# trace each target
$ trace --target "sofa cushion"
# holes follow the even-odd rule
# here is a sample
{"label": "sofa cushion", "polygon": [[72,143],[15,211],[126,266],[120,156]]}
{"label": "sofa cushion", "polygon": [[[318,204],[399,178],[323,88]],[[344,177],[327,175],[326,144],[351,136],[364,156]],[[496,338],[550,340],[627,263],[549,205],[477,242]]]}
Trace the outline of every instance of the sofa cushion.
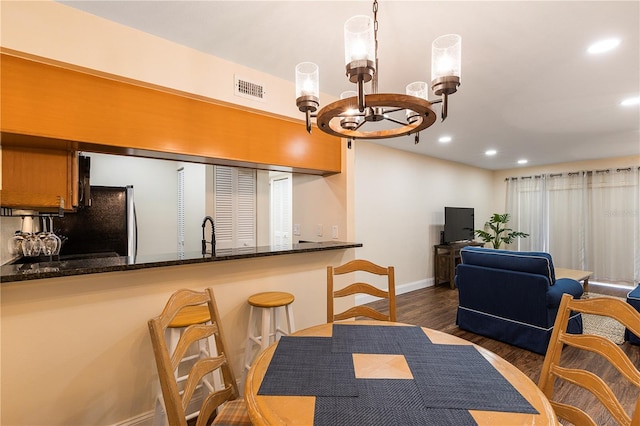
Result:
{"label": "sofa cushion", "polygon": [[548,278],[550,285],[555,284],[555,275],[551,254],[543,252],[520,252],[468,246],[461,249],[461,262],[467,264],[492,268],[537,274],[546,276]]}
{"label": "sofa cushion", "polygon": [[[626,301],[633,307],[640,312],[640,282],[637,287],[628,293]],[[635,345],[640,345],[640,337],[635,335],[629,330],[625,328],[625,340],[626,340]]]}

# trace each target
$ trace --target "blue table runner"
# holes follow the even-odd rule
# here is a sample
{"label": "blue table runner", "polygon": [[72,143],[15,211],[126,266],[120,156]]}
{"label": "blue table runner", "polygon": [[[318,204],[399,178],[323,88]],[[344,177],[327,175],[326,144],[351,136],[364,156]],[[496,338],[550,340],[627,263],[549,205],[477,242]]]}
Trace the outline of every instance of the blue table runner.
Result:
{"label": "blue table runner", "polygon": [[452,408],[470,410],[516,412],[538,414],[537,410],[479,353],[475,347],[460,345],[432,345],[422,354],[407,354],[405,357],[420,391],[425,406],[436,408]]}
{"label": "blue table runner", "polygon": [[435,409],[427,407],[422,404],[422,397],[415,381],[398,379],[358,379],[359,396],[355,397],[317,397],[315,406],[314,419],[314,425],[331,425],[342,426],[347,425],[408,426],[443,425],[460,426],[473,425],[477,424],[469,412],[465,410]]}
{"label": "blue table runner", "polygon": [[309,396],[358,396],[352,356],[348,353],[331,353],[331,339],[326,337],[296,337],[284,336],[280,339],[259,390],[258,395]]}
{"label": "blue table runner", "polygon": [[402,354],[418,352],[423,352],[427,346],[432,344],[429,338],[420,327],[412,326],[369,326],[341,324],[334,324],[332,331],[332,352],[339,352],[373,354]]}
{"label": "blue table runner", "polygon": [[[315,426],[360,424],[373,425],[476,425],[468,410],[539,413],[472,345],[453,345],[433,344],[419,326],[376,326],[333,324],[333,337],[300,337],[284,336],[280,339],[259,390],[258,395],[316,396],[314,422]],[[398,354],[404,355],[414,379],[355,379],[352,353],[377,354]]]}

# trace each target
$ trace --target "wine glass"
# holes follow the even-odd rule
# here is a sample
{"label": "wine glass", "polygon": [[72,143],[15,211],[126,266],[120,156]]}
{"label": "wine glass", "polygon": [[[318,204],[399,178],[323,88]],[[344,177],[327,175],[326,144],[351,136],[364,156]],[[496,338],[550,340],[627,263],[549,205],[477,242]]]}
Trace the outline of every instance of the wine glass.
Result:
{"label": "wine glass", "polygon": [[38,234],[33,233],[29,233],[22,242],[22,249],[24,256],[29,257],[34,257],[39,255],[42,247],[42,242]]}
{"label": "wine glass", "polygon": [[22,245],[25,238],[25,234],[20,231],[16,231],[14,236],[11,237],[8,242],[8,251],[10,255],[23,255],[23,250]]}
{"label": "wine glass", "polygon": [[40,237],[42,244],[41,248],[42,254],[49,256],[56,255],[60,252],[61,241],[59,237],[53,232],[53,218],[49,215],[49,230],[41,233]]}

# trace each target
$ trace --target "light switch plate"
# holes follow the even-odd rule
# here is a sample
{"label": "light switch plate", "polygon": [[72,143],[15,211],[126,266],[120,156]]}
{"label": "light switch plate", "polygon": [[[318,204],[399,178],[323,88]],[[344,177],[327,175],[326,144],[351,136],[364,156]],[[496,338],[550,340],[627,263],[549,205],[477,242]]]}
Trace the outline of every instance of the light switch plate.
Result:
{"label": "light switch plate", "polygon": [[301,235],[300,224],[294,224],[293,227],[293,234],[297,236],[299,236]]}
{"label": "light switch plate", "polygon": [[316,231],[316,235],[320,237],[324,236],[323,235],[323,225],[321,224],[317,224]]}
{"label": "light switch plate", "polygon": [[338,225],[333,225],[332,228],[332,237],[333,239],[337,239],[338,237]]}

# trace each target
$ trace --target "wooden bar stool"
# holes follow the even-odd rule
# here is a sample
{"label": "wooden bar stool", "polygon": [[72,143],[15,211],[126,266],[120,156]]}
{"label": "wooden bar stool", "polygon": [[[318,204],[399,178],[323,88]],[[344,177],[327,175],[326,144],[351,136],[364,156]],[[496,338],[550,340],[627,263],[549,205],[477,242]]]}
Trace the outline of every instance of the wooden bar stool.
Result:
{"label": "wooden bar stool", "polygon": [[[247,300],[250,306],[250,310],[245,353],[245,369],[249,369],[254,357],[253,351],[255,345],[261,346],[258,353],[265,349],[273,342],[277,340],[283,335],[287,335],[295,331],[292,307],[292,304],[295,298],[292,294],[285,292],[263,292],[252,295]],[[280,321],[280,308],[283,308],[286,315],[287,323],[287,328],[286,332],[281,326]],[[260,335],[253,331],[258,329],[258,321],[260,317],[255,312],[255,308],[262,309],[260,325]]]}
{"label": "wooden bar stool", "polygon": [[[174,353],[181,336],[188,326],[192,325],[209,323],[211,320],[207,304],[198,306],[185,306],[179,311],[167,327],[166,332],[166,336],[167,346],[170,354]],[[214,337],[198,341],[198,349],[197,353],[193,353],[193,351],[181,359],[180,365],[176,371],[176,380],[179,384],[187,380],[188,374],[188,369],[193,362],[199,358],[205,358],[218,355]],[[153,425],[161,425],[166,424],[166,415],[164,407],[164,402],[161,391],[158,391],[156,399],[156,418]],[[208,388],[206,392],[212,392],[216,389],[222,389],[222,379],[218,374],[213,374],[213,384],[208,380],[203,380],[203,384]],[[193,411],[187,411],[187,420],[194,418],[199,414],[198,407],[195,407]],[[185,374],[180,373],[182,364],[186,365],[186,370]],[[161,407],[160,411],[157,410]]]}

